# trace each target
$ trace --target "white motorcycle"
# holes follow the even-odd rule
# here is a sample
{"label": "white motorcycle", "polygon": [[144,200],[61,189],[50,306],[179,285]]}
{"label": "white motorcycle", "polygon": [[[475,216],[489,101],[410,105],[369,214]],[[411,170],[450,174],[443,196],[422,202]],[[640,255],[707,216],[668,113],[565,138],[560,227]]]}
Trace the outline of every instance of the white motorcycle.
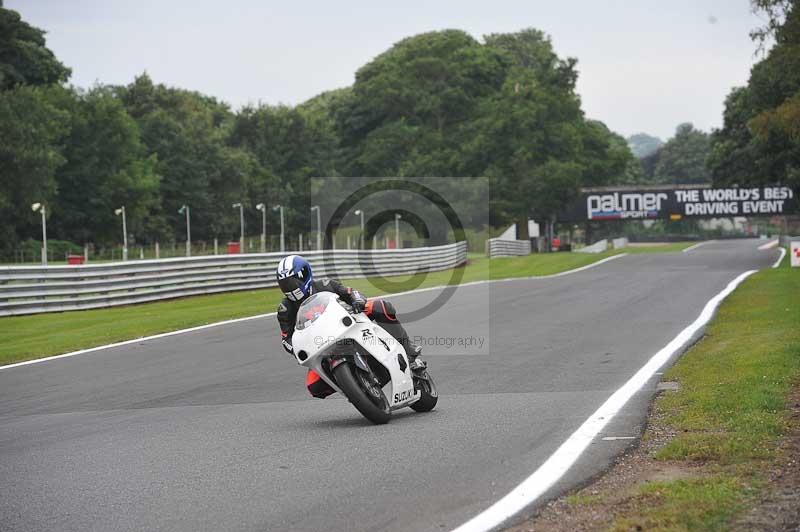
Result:
{"label": "white motorcycle", "polygon": [[295,357],[300,365],[313,370],[334,389],[344,394],[360,413],[375,424],[388,423],[392,411],[408,406],[418,412],[430,411],[435,407],[438,397],[434,383],[426,369],[415,373],[411,372],[407,355],[403,346],[381,327],[363,313],[357,313],[334,293],[320,292],[307,298],[298,310],[292,341]]}

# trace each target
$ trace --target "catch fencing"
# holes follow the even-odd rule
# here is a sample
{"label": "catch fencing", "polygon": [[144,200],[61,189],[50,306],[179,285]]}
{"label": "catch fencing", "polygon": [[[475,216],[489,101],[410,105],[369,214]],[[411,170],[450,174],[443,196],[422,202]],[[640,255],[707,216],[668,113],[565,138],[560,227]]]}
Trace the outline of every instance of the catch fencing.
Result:
{"label": "catch fencing", "polygon": [[[285,253],[259,254],[208,256],[73,266],[26,266],[0,267],[0,316],[18,315],[99,308],[205,294],[275,287],[275,267]],[[464,264],[467,257],[467,242],[460,242],[441,246],[404,249],[311,251],[303,253],[314,269],[316,275],[343,278],[400,275],[448,269]]]}
{"label": "catch fencing", "polygon": [[531,244],[530,240],[507,240],[496,238],[486,240],[486,253],[490,258],[501,257],[523,256],[531,254]]}

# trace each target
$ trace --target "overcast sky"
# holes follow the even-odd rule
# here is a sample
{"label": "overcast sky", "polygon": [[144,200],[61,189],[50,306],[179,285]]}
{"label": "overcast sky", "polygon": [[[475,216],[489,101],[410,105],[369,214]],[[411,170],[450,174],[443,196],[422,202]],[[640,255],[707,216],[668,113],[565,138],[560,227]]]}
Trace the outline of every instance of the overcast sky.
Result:
{"label": "overcast sky", "polygon": [[96,83],[126,84],[145,69],[155,81],[212,95],[237,108],[249,102],[297,104],[321,92],[351,84],[357,69],[401,38],[427,31],[454,28],[465,30],[478,39],[488,33],[511,32],[530,26],[550,34],[558,55],[577,57],[580,74],[578,88],[587,116],[604,121],[610,128],[626,136],[641,131],[666,139],[672,135],[677,124],[688,121],[705,130],[720,126],[724,99],[731,87],[746,83],[756,48],[747,33],[762,22],[751,13],[748,0],[636,0],[620,1],[540,0],[350,1],[273,2],[261,0],[70,0],[6,0],[5,7],[18,10],[27,21],[46,30],[48,45],[73,72],[71,82],[84,88]]}

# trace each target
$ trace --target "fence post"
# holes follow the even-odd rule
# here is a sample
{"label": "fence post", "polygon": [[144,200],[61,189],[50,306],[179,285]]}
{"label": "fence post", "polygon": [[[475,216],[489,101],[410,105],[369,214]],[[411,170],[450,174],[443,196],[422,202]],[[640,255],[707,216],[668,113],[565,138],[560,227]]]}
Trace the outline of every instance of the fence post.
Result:
{"label": "fence post", "polygon": [[83,255],[84,253],[84,263],[88,263],[89,258],[89,251],[88,244],[84,244]]}
{"label": "fence post", "polygon": [[304,234],[300,233],[299,238],[299,251],[302,252],[303,250],[303,235]]}
{"label": "fence post", "polygon": [[214,239],[214,255],[218,255],[218,239],[216,236]]}
{"label": "fence post", "polygon": [[160,258],[160,246],[158,241],[156,241],[155,244],[155,258],[158,259]]}

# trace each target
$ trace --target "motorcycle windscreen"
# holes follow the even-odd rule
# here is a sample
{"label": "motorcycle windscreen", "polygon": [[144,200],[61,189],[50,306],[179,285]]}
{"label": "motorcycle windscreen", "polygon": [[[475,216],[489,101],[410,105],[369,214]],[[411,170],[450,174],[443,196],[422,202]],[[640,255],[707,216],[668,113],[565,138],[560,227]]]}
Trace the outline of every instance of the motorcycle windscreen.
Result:
{"label": "motorcycle windscreen", "polygon": [[302,330],[308,327],[320,316],[324,313],[328,305],[335,300],[335,296],[328,292],[321,292],[311,296],[305,300],[298,310],[296,321],[296,330]]}

